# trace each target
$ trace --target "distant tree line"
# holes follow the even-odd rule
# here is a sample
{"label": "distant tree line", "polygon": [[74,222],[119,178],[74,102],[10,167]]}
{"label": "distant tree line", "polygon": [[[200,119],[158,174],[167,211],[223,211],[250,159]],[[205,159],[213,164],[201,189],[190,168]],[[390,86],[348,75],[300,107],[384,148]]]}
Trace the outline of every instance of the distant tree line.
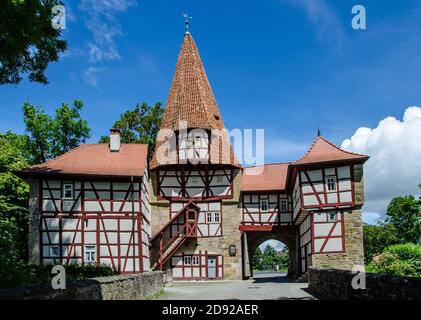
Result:
{"label": "distant tree line", "polygon": [[286,248],[281,252],[277,252],[271,245],[267,245],[262,253],[261,248],[257,248],[254,254],[253,259],[253,269],[258,270],[276,270],[280,271],[287,272],[289,265],[289,258],[288,249]]}

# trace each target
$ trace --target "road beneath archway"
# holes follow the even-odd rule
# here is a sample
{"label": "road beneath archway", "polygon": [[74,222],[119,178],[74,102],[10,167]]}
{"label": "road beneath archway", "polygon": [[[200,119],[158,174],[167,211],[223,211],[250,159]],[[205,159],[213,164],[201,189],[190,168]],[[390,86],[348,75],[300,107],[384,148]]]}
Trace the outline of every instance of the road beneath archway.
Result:
{"label": "road beneath archway", "polygon": [[253,280],[235,281],[192,281],[174,282],[174,286],[165,288],[165,293],[156,299],[163,300],[263,300],[267,299],[278,300],[288,299],[301,300],[311,300],[316,299],[305,291],[307,287],[307,283],[300,283],[288,278],[282,273],[256,273]]}

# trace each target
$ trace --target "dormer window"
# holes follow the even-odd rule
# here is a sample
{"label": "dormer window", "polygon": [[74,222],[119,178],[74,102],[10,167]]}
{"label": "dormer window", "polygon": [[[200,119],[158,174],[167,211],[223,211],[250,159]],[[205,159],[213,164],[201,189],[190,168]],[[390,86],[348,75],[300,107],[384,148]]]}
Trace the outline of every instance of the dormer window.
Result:
{"label": "dormer window", "polygon": [[72,182],[64,182],[63,185],[63,198],[66,199],[73,199],[74,195],[74,191],[73,184]]}

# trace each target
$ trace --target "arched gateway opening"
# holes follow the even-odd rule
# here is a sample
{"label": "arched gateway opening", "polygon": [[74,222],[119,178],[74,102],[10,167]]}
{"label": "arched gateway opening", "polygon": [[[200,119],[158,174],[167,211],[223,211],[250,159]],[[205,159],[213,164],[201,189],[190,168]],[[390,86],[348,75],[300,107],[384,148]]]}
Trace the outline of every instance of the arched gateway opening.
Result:
{"label": "arched gateway opening", "polygon": [[271,232],[265,231],[243,231],[243,243],[245,256],[244,261],[243,275],[245,279],[253,277],[253,270],[257,271],[257,266],[253,265],[255,264],[254,256],[258,248],[268,240],[275,240],[280,242],[285,245],[288,249],[289,262],[288,263],[287,276],[292,277],[298,277],[300,272],[298,263],[299,259],[299,253],[297,249],[297,231],[295,227],[291,226],[287,226],[283,227],[275,227]]}
{"label": "arched gateway opening", "polygon": [[273,239],[271,239],[264,242],[259,246],[258,246],[253,255],[252,263],[254,276],[259,275],[259,277],[267,277],[268,275],[281,276],[288,272],[289,264],[288,247],[280,241]]}

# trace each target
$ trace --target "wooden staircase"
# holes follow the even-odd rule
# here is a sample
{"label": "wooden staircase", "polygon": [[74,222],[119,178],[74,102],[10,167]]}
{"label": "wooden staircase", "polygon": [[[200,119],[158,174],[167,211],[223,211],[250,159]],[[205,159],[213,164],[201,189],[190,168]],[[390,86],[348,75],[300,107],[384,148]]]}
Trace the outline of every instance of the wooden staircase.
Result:
{"label": "wooden staircase", "polygon": [[[150,243],[151,249],[157,250],[159,245],[159,254],[155,255],[151,255],[153,260],[151,270],[162,270],[163,266],[182,245],[190,238],[197,238],[197,214],[200,210],[197,205],[190,201],[156,234],[151,238]],[[184,218],[184,223],[174,236],[170,236],[172,225],[181,218]]]}

